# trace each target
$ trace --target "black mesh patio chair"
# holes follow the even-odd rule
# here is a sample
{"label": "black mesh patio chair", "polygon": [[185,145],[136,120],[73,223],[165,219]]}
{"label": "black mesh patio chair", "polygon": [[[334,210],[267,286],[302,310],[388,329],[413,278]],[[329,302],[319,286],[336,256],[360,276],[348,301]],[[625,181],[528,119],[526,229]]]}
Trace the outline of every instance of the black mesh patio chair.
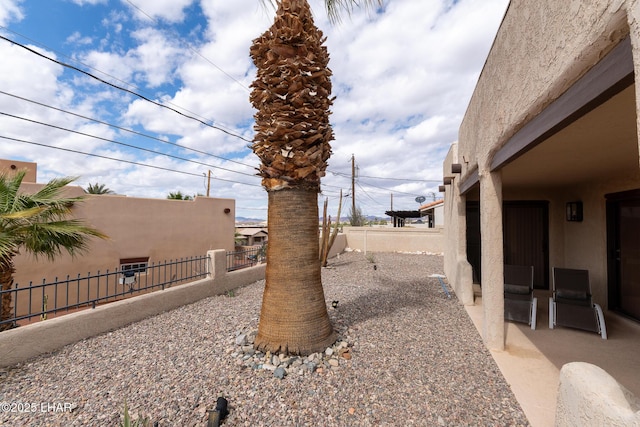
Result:
{"label": "black mesh patio chair", "polygon": [[531,326],[534,331],[536,327],[537,307],[537,298],[533,296],[533,266],[511,265],[504,265],[504,318],[507,320],[525,323]]}
{"label": "black mesh patio chair", "polygon": [[549,326],[551,330],[556,326],[561,326],[599,333],[603,339],[607,339],[607,332],[603,312],[600,305],[593,303],[588,270],[560,268],[553,267],[553,290],[552,295],[549,299]]}

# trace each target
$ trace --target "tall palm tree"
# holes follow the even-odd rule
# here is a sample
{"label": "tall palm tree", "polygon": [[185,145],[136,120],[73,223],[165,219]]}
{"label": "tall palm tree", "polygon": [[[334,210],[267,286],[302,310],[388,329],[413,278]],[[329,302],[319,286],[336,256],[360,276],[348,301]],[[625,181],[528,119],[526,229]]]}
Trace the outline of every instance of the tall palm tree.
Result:
{"label": "tall palm tree", "polygon": [[[329,55],[325,46],[323,33],[315,26],[307,0],[276,0],[278,6],[273,26],[254,41],[249,53],[257,69],[257,77],[252,85],[251,102],[256,109],[254,142],[252,148],[261,161],[259,171],[263,187],[268,191],[268,216],[269,238],[265,286],[255,347],[260,350],[304,355],[323,350],[335,341],[335,335],[327,311],[321,279],[321,267],[319,257],[319,242],[317,197],[320,190],[320,178],[324,176],[331,150],[329,142],[334,138],[329,120],[331,99],[331,71],[328,67]],[[330,16],[336,16],[336,6],[343,5],[348,10],[359,3],[354,0],[348,1],[326,0]]]}
{"label": "tall palm tree", "polygon": [[85,191],[86,192],[90,194],[98,194],[96,195],[105,194],[113,194],[114,192],[108,188],[103,184],[99,184],[97,183],[95,184],[89,184]]}
{"label": "tall palm tree", "polygon": [[[0,173],[0,287],[3,291],[12,289],[13,283],[13,274],[15,273],[14,258],[22,249],[36,257],[43,256],[51,260],[60,255],[63,249],[73,256],[86,250],[90,237],[107,238],[104,234],[76,219],[65,219],[70,215],[73,204],[82,200],[82,197],[65,197],[62,189],[76,178],[65,178],[53,179],[34,194],[27,194],[18,192],[26,171],[19,171],[13,174]],[[8,320],[11,316],[11,293],[3,293],[0,308],[0,320]],[[0,330],[9,329],[10,324],[2,324]]]}

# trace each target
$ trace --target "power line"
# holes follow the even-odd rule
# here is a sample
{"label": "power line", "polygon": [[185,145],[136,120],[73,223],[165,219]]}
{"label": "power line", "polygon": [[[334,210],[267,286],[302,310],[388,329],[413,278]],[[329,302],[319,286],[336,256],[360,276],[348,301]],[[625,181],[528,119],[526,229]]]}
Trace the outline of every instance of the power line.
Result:
{"label": "power line", "polygon": [[[368,183],[362,183],[368,187],[371,187],[379,189],[384,190],[387,192],[394,193],[403,194],[415,197],[421,195],[419,194],[404,192],[398,190],[381,187]],[[338,176],[345,177],[351,177],[344,174],[338,174]],[[379,177],[378,179],[385,180],[383,179],[387,179],[383,177]],[[441,182],[439,181],[433,181],[436,182]],[[331,172],[335,174],[337,173]]]}
{"label": "power line", "polygon": [[255,177],[255,175],[237,171],[218,166],[211,165],[206,163],[191,159],[189,159],[141,147],[106,138],[62,127],[56,125],[50,124],[27,118],[17,116],[0,111],[0,115],[2,115],[40,125],[45,126],[64,131],[100,140],[138,150],[147,152],[172,158],[178,160],[194,163],[209,167],[243,175]]}
{"label": "power line", "polygon": [[376,200],[371,196],[368,193],[358,182],[357,185],[362,191],[365,195],[375,203],[381,206],[385,206]]}
{"label": "power line", "polygon": [[79,114],[53,106],[19,96],[20,95],[11,94],[0,90],[0,94],[12,97],[18,99],[40,106],[67,114],[117,129],[126,132],[160,142],[205,155],[241,165],[246,167],[255,168],[255,166],[247,164],[210,153],[192,148],[140,132],[113,124],[97,119]]}
{"label": "power line", "polygon": [[[196,177],[202,178],[202,174],[198,174],[190,172],[182,171],[144,163],[95,154],[61,147],[55,147],[40,143],[0,135],[0,139],[2,139],[34,145],[59,150],[94,157],[140,166],[152,168]],[[256,187],[261,187],[261,185],[252,184],[248,183],[220,178],[212,177],[212,179],[238,184]]]}
{"label": "power line", "polygon": [[[244,89],[249,92],[251,90],[244,85],[244,84],[228,73],[212,61],[191,47],[191,45],[182,38],[181,35],[174,30],[173,32],[175,36],[184,42],[190,51],[204,60],[217,69]],[[148,14],[141,8],[129,0],[124,0],[136,9],[154,23],[154,24],[159,25],[158,21]]]}
{"label": "power line", "polygon": [[[427,182],[440,183],[442,180],[426,180],[422,179],[400,178],[396,178],[376,176],[370,176],[358,175],[357,178],[366,178],[373,179],[388,180],[392,180],[412,182]],[[327,171],[335,175],[344,177],[351,178],[351,175],[341,172]]]}
{"label": "power line", "polygon": [[[56,53],[66,58],[71,61],[82,65],[87,68],[95,71],[127,86],[135,89],[142,92],[142,89],[133,84],[132,84],[110,74],[77,60],[77,59],[70,57],[64,53],[59,51],[44,44],[6,27],[0,26],[0,28],[12,33],[29,41],[48,50]],[[174,106],[204,120],[208,120],[213,122],[213,120],[208,119],[199,114],[192,111],[186,108],[167,101],[166,104]],[[219,124],[217,126],[221,128],[227,128]]]}
{"label": "power line", "polygon": [[206,122],[193,116],[184,113],[176,109],[152,100],[143,95],[131,90],[114,84],[92,74],[86,71],[80,69],[74,66],[55,59],[51,58],[17,42],[0,35],[0,39],[2,39],[26,50],[36,55],[62,66],[71,69],[94,79],[113,88],[117,89],[135,96],[159,107],[167,109],[184,117],[193,120],[206,126],[220,131],[249,143],[254,142],[232,132],[215,125]]}

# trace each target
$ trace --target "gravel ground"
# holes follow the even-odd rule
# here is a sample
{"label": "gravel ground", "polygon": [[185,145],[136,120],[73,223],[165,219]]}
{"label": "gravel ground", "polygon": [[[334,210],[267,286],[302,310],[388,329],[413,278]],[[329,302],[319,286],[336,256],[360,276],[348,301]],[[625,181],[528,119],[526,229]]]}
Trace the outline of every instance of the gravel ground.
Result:
{"label": "gravel ground", "polygon": [[[263,282],[254,283],[229,295],[213,297],[63,348],[59,351],[0,371],[0,402],[15,402],[12,409],[31,412],[6,412],[6,405],[0,406],[0,426],[118,426],[122,421],[125,398],[133,418],[145,416],[160,426],[206,426],[207,412],[221,395],[228,399],[230,412],[222,425],[234,426],[528,426],[525,415],[462,306],[453,294],[449,300],[434,274],[442,274],[442,257],[422,254],[377,253],[369,257],[353,251],[331,260],[322,277],[331,319],[342,340],[347,342],[351,359],[339,358],[338,366],[310,371],[291,367],[283,380],[275,377],[273,372],[242,360],[235,341],[239,333],[257,329]],[[334,310],[331,301],[340,301]]]}

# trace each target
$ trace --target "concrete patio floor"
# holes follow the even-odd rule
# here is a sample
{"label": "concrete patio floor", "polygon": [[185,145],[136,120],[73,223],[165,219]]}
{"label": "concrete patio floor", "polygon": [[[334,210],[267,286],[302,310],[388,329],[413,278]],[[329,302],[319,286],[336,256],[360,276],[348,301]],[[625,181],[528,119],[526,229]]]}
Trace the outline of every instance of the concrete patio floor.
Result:
{"label": "concrete patio floor", "polygon": [[[560,370],[564,364],[577,361],[591,363],[603,369],[634,394],[640,397],[640,324],[609,311],[604,312],[608,335],[608,340],[603,340],[599,335],[574,329],[562,328],[548,329],[548,291],[535,291],[538,298],[537,325],[536,331],[524,324],[505,322],[505,336],[506,342],[504,351],[490,351],[493,357],[513,391],[533,427],[546,427],[554,425],[558,384]],[[481,334],[483,314],[481,295],[476,294],[475,305],[465,307],[476,327]]]}

